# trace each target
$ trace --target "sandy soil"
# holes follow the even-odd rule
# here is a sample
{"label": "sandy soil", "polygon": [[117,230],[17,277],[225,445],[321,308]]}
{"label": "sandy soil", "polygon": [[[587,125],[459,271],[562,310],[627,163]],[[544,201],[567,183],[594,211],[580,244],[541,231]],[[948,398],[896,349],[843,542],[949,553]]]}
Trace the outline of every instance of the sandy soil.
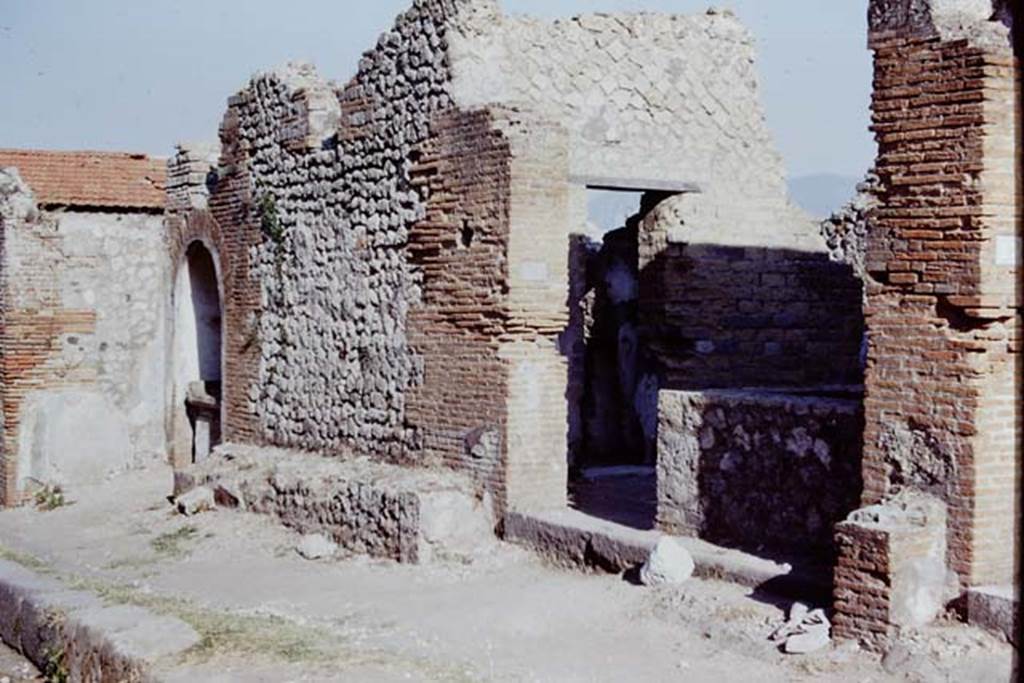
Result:
{"label": "sandy soil", "polygon": [[310,563],[294,551],[298,536],[263,517],[220,510],[187,519],[175,514],[165,497],[172,487],[170,470],[157,468],[120,477],[96,489],[71,494],[74,504],[49,512],[24,509],[0,512],[0,556],[36,565],[82,587],[97,591],[113,602],[130,602],[185,619],[203,635],[204,643],[175,664],[169,680],[317,681],[337,680],[636,681],[686,680],[691,681],[1011,681],[1012,648],[985,634],[950,621],[909,636],[883,662],[849,644],[804,657],[782,655],[766,640],[788,607],[729,583],[695,580],[680,588],[649,589],[635,586],[617,576],[576,574],[552,568],[522,550],[497,542],[482,546],[474,563],[414,567],[360,557]]}

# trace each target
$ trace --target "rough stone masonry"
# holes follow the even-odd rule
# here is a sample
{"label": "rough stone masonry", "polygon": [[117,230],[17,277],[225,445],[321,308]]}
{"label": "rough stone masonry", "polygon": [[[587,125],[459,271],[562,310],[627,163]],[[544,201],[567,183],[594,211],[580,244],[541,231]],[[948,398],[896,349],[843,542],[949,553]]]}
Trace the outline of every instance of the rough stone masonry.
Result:
{"label": "rough stone masonry", "polygon": [[702,189],[701,229],[706,238],[804,248],[828,257],[812,221],[788,203],[780,158],[771,145],[757,96],[751,37],[730,14],[590,16],[551,23],[505,16],[493,1],[416,2],[362,59],[356,77],[342,87],[323,81],[311,66],[293,65],[257,76],[228,103],[217,162],[203,166],[206,152],[184,149],[170,165],[172,262],[178,267],[189,244],[202,240],[219,259],[224,305],[224,438],[236,441],[339,453],[356,452],[406,464],[445,465],[468,473],[500,508],[564,505],[566,469],[566,359],[560,342],[567,323],[569,233],[583,229],[586,177],[628,175],[632,182],[687,181]]}
{"label": "rough stone masonry", "polygon": [[[775,552],[795,543],[816,547],[835,564],[836,634],[878,643],[970,586],[1013,581],[1019,466],[1012,447],[1020,436],[1020,75],[1010,36],[1016,8],[987,0],[871,0],[869,43],[875,54],[874,127],[880,150],[868,198],[822,228],[791,204],[759,101],[752,37],[730,13],[590,15],[551,22],[505,15],[495,0],[413,0],[343,85],[327,81],[310,65],[292,64],[256,75],[228,101],[217,145],[182,145],[169,163],[160,258],[132,261],[132,275],[117,284],[145,294],[107,313],[74,302],[72,277],[56,293],[16,274],[23,241],[47,228],[16,176],[5,172],[1,237],[5,503],[18,502],[13,456],[38,434],[20,378],[59,364],[46,381],[96,392],[135,420],[127,438],[164,448],[178,469],[228,479],[238,443],[270,460],[327,456],[360,465],[311,474],[339,491],[310,490],[301,465],[288,468],[288,485],[262,491],[247,507],[271,511],[292,524],[400,559],[418,557],[416,519],[426,498],[416,482],[436,479],[394,474],[406,467],[432,469],[468,510],[491,507],[500,530],[503,516],[565,506],[568,462],[585,463],[596,436],[585,415],[602,381],[614,385],[614,403],[601,414],[631,433],[638,461],[658,466],[658,518],[662,529]],[[646,191],[637,214],[585,258],[586,190],[597,186]],[[71,353],[109,320],[130,334],[109,373]],[[123,227],[66,248],[130,259]],[[364,533],[342,511],[361,519],[401,518],[400,532]],[[598,337],[616,368],[603,379],[587,373]],[[29,272],[43,273],[61,252],[43,250],[28,258]],[[824,496],[785,495],[786,478],[798,478]],[[918,576],[927,578],[927,605],[911,610]],[[31,348],[12,345],[19,323],[35,331]],[[159,401],[132,401],[141,375]],[[138,375],[138,358],[155,359],[166,372]],[[218,434],[231,445],[201,463]],[[162,431],[149,430],[152,406],[163,414]]]}

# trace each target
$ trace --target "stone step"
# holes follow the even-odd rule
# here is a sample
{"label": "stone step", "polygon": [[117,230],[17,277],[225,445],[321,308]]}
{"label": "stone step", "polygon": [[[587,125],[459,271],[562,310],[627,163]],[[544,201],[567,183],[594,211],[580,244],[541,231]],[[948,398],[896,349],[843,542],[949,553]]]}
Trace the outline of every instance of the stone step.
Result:
{"label": "stone step", "polygon": [[1015,586],[1009,585],[985,586],[972,588],[967,593],[967,619],[970,624],[1002,635],[1011,643],[1019,648],[1019,594]]}
{"label": "stone step", "polygon": [[[504,540],[530,548],[557,564],[574,568],[598,569],[612,573],[629,572],[642,564],[664,533],[653,530],[640,530],[593,517],[570,508],[552,510],[508,513],[505,518]],[[781,597],[807,599],[813,602],[830,601],[831,589],[831,576],[817,568],[790,565],[759,557],[733,549],[725,548],[694,538],[674,537],[689,551],[695,562],[697,576],[727,580]]]}

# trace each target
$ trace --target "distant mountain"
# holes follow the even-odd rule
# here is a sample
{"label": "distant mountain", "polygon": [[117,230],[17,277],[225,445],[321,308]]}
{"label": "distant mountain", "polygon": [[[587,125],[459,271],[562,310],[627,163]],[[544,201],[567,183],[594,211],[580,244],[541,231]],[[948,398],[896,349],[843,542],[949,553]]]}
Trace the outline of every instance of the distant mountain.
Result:
{"label": "distant mountain", "polygon": [[861,182],[861,178],[831,174],[813,174],[790,179],[789,184],[790,193],[794,202],[815,216],[824,219],[840,208],[852,199],[856,191],[856,185]]}

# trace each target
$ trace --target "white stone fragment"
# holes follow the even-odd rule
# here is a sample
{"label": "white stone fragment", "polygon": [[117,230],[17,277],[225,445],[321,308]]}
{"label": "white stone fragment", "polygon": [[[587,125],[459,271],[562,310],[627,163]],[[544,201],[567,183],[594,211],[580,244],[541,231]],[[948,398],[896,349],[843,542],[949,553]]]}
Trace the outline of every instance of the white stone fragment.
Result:
{"label": "white stone fragment", "polygon": [[304,535],[296,547],[296,551],[304,558],[308,560],[316,560],[332,558],[336,553],[338,549],[338,545],[322,534],[317,533]]}
{"label": "white stone fragment", "polygon": [[640,580],[645,586],[666,585],[677,585],[683,583],[692,577],[695,569],[695,563],[689,551],[673,538],[666,536],[660,539],[640,571]]}
{"label": "white stone fragment", "polygon": [[197,515],[203,512],[213,510],[215,506],[214,494],[212,490],[206,487],[198,487],[178,497],[175,501],[175,505],[180,513],[189,516]]}
{"label": "white stone fragment", "polygon": [[807,654],[821,650],[829,646],[831,641],[830,634],[830,628],[827,623],[805,627],[802,633],[790,636],[786,641],[784,649],[787,654]]}

